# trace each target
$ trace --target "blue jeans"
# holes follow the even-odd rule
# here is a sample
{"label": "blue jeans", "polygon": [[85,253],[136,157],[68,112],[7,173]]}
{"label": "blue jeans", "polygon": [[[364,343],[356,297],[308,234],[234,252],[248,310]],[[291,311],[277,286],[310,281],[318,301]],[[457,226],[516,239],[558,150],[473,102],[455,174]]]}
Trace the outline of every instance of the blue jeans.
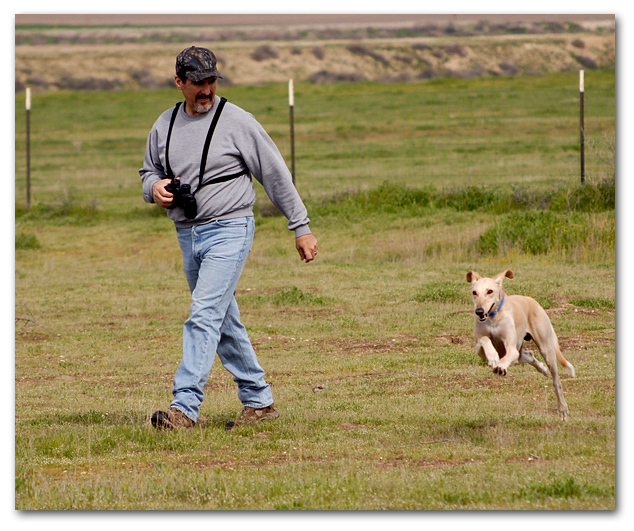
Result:
{"label": "blue jeans", "polygon": [[243,405],[259,408],[266,407],[274,403],[270,386],[264,379],[264,372],[259,364],[245,327],[241,322],[235,292],[243,268],[251,248],[254,232],[254,217],[241,218],[214,222],[185,229],[176,229],[183,259],[183,267],[192,295],[190,315],[184,325],[183,338],[183,357],[175,374],[172,406],[177,408],[194,421],[198,419],[200,406],[204,398],[203,389],[208,380],[216,352],[224,367],[233,375],[238,387],[238,396]]}

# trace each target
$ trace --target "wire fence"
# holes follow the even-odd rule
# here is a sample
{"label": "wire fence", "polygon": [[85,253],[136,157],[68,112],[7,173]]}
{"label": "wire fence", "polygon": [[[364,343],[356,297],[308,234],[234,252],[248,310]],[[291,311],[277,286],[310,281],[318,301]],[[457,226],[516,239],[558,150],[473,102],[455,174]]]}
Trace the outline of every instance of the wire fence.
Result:
{"label": "wire fence", "polygon": [[[295,161],[298,187],[310,193],[320,194],[375,185],[387,180],[415,186],[431,184],[450,186],[503,182],[519,184],[561,181],[572,183],[581,181],[580,91],[572,74],[564,84],[537,87],[456,80],[453,84],[385,84],[379,87],[367,84],[303,85],[296,89],[290,129],[287,86],[269,86],[256,90],[246,87],[218,88],[233,102],[253,113],[275,140],[290,166]],[[179,99],[180,93],[162,90],[137,92],[73,92],[34,96],[30,118],[31,145],[27,146],[24,95],[16,95],[16,202],[22,203],[27,194],[27,172],[30,165],[33,201],[42,201],[47,194],[74,193],[97,197],[107,190],[139,187],[137,170],[141,165],[148,131],[156,117]],[[615,126],[614,72],[606,72],[594,86],[586,87],[584,106],[584,163],[586,178],[593,179],[614,176]]]}

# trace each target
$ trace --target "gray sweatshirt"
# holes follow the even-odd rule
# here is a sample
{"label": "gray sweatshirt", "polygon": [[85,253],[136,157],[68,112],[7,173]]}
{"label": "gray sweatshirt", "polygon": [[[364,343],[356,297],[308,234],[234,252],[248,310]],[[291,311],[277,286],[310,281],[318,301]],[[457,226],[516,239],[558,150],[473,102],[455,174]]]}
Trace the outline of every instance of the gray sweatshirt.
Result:
{"label": "gray sweatshirt", "polygon": [[[288,228],[295,231],[296,237],[310,233],[307,211],[293,184],[291,175],[280,152],[270,137],[253,116],[237,106],[226,102],[210,144],[203,181],[244,172],[242,176],[223,182],[206,185],[197,192],[203,147],[211,121],[219,106],[220,98],[216,96],[213,109],[205,114],[193,116],[187,114],[181,104],[171,135],[169,150],[169,163],[174,175],[181,178],[181,183],[189,183],[197,201],[198,213],[194,220],[186,219],[182,208],[167,209],[168,216],[173,220],[177,228],[185,228],[215,220],[252,216],[256,196],[252,181],[252,175],[261,183],[272,202],[288,220]],[[143,197],[146,202],[153,203],[152,187],[157,181],[167,178],[165,156],[165,148],[172,109],[168,109],[157,120],[149,133],[143,167],[139,171],[143,185]]]}

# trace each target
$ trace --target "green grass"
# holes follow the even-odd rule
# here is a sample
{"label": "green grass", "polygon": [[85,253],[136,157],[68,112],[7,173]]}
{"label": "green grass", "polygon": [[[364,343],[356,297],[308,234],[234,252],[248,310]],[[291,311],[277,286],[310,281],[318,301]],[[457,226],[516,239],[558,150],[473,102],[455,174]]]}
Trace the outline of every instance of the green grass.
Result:
{"label": "green grass", "polygon": [[[27,212],[22,203],[24,146],[21,101],[16,102],[15,374],[15,506],[19,509],[277,509],[281,510],[382,509],[614,510],[615,506],[615,227],[613,166],[607,146],[588,159],[588,184],[580,188],[576,173],[577,153],[566,148],[575,142],[574,75],[558,76],[479,80],[454,80],[390,86],[363,84],[300,87],[297,101],[298,183],[320,244],[319,260],[307,265],[300,262],[282,216],[260,215],[265,200],[260,186],[255,244],[237,291],[241,312],[282,414],[278,421],[227,433],[223,425],[241,410],[232,378],[216,360],[206,391],[202,421],[194,430],[174,433],[156,432],[147,423],[152,411],[170,404],[172,377],[180,359],[182,324],[188,314],[189,297],[173,225],[157,207],[143,204],[138,176],[147,132],[158,113],[178,99],[175,92],[37,94],[33,114],[33,207]],[[505,283],[506,292],[531,295],[547,308],[565,354],[576,368],[578,378],[561,380],[571,413],[568,423],[559,422],[551,382],[527,366],[513,367],[505,379],[494,375],[474,354],[468,269],[491,275],[509,267],[516,275]],[[223,88],[229,99],[253,111],[287,155],[287,111],[283,105],[283,86]],[[592,72],[593,81],[603,88],[587,114],[591,140],[614,131],[614,73]],[[570,116],[550,98],[534,100],[539,88],[570,96]],[[433,142],[435,151],[416,150]]]}

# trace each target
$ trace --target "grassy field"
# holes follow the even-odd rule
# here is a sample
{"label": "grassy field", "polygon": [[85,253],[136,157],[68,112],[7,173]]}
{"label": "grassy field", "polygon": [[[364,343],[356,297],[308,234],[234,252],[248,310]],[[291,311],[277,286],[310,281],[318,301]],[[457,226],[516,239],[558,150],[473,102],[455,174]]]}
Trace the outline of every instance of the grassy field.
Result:
{"label": "grassy field", "polygon": [[[193,431],[156,432],[147,423],[152,411],[169,405],[173,375],[180,358],[182,324],[188,315],[189,298],[173,226],[158,208],[142,202],[138,175],[148,131],[159,113],[179,99],[176,91],[38,94],[32,113],[33,207],[24,209],[24,100],[16,97],[15,406],[15,508],[20,509],[238,509],[611,510],[615,508],[615,327],[614,72],[592,72],[595,93],[587,96],[588,184],[578,186],[578,106],[575,74],[478,80],[448,80],[397,85],[357,84],[298,87],[296,92],[297,180],[321,247],[318,261],[300,264],[283,217],[273,215],[259,184],[255,243],[237,293],[243,317],[283,417],[277,421],[226,433],[223,425],[241,410],[231,377],[216,361],[206,392],[201,421]],[[493,274],[510,267],[517,277],[506,282],[507,293],[532,294],[548,311],[568,360],[577,368],[577,378],[562,378],[571,414],[566,424],[558,420],[551,382],[529,367],[516,365],[504,379],[493,374],[474,353],[467,269]],[[221,93],[255,114],[288,158],[288,115],[284,86],[222,88]]]}

